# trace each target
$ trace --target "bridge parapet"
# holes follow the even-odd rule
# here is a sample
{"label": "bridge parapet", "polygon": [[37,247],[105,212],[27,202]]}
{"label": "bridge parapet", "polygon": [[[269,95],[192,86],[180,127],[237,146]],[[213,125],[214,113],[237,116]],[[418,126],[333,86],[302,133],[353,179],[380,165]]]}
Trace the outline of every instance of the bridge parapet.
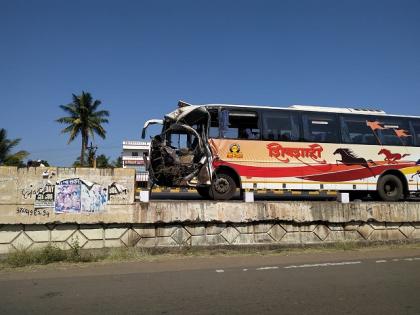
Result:
{"label": "bridge parapet", "polygon": [[[391,203],[375,202],[359,202],[344,204],[333,201],[260,201],[252,203],[237,202],[185,201],[153,201],[149,203],[134,203],[134,170],[109,170],[42,168],[22,170],[0,167],[0,254],[18,248],[34,248],[51,244],[67,249],[76,241],[82,249],[126,246],[149,247],[249,245],[293,245],[320,244],[336,242],[411,241],[420,240],[420,203],[414,202]],[[77,202],[72,205],[67,198],[71,193]]]}

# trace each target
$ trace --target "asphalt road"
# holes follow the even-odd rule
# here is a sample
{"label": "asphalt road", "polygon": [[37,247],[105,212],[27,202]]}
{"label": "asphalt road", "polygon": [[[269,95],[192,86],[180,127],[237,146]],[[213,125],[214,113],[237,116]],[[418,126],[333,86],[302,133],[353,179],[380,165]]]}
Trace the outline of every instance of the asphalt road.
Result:
{"label": "asphalt road", "polygon": [[0,272],[0,314],[420,314],[420,249],[396,249],[384,251],[341,251],[334,253],[296,254],[286,255],[191,258],[158,260],[153,262],[137,262],[60,267],[52,266],[17,272]]}

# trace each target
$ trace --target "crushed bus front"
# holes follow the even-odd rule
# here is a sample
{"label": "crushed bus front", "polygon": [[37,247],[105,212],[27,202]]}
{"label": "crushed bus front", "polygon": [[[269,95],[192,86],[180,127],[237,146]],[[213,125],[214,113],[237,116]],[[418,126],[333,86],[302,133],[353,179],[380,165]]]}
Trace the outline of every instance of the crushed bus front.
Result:
{"label": "crushed bus front", "polygon": [[153,120],[146,122],[142,134],[144,138],[146,129],[151,123],[161,123],[163,126],[160,134],[152,138],[149,158],[145,158],[152,183],[160,186],[171,187],[193,187],[197,188],[209,186],[211,182],[212,166],[212,157],[208,140],[208,128],[210,120],[210,116],[206,108],[202,106],[193,106],[179,101],[179,108],[170,114],[166,115],[163,121]]}

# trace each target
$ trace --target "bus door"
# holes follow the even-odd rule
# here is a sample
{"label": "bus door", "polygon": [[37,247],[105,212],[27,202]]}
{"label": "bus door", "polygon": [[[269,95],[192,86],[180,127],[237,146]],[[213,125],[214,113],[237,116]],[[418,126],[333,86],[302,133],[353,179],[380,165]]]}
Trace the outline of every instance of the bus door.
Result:
{"label": "bus door", "polygon": [[221,161],[223,161],[237,173],[241,179],[242,188],[249,189],[255,188],[260,189],[265,188],[264,183],[266,179],[263,166],[261,164],[261,157],[264,153],[265,148],[261,140],[261,132],[259,122],[259,115],[258,111],[239,108],[221,108],[218,119],[219,131],[219,139],[216,141],[217,145],[217,153]]}

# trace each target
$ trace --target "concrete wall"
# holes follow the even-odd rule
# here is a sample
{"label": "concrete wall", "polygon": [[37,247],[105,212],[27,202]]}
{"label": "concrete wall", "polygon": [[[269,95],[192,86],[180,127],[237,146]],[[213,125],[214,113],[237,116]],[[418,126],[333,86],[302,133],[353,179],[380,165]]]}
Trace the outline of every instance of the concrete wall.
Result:
{"label": "concrete wall", "polygon": [[322,244],[337,242],[355,242],[420,240],[420,224],[401,222],[394,223],[360,222],[339,223],[313,222],[312,224],[280,221],[273,221],[269,222],[231,223],[189,223],[153,224],[45,224],[38,225],[26,224],[9,224],[0,226],[0,253],[6,253],[16,248],[36,248],[50,243],[67,250],[76,242],[83,248],[88,249],[110,247],[157,247],[239,245],[254,245],[258,244],[273,245]]}
{"label": "concrete wall", "polygon": [[[111,206],[131,204],[134,200],[135,188],[135,171],[130,169],[106,169],[39,167],[33,168],[0,167],[0,219],[12,215],[13,211],[18,215],[20,210],[22,215],[34,216],[39,215],[49,218],[55,213],[65,214],[70,213],[77,213],[91,214],[107,212]],[[67,205],[68,198],[64,196],[70,192],[74,195],[70,196],[78,202]],[[34,212],[35,208],[41,210]]]}
{"label": "concrete wall", "polygon": [[[375,202],[342,204],[335,202],[290,202],[286,201],[245,203],[240,202],[180,201],[155,201],[148,203],[134,203],[134,171],[127,169],[102,170],[98,169],[51,168],[21,169],[0,167],[0,253],[5,253],[16,248],[34,248],[51,243],[63,248],[69,248],[75,241],[83,248],[95,248],[129,246],[149,247],[162,246],[192,246],[270,244],[287,245],[358,241],[368,242],[373,241],[420,240],[420,203],[411,202],[393,203],[379,203]],[[52,184],[54,188],[55,199],[58,191],[63,192],[70,184],[86,190],[105,189],[108,193],[106,202],[93,210],[88,207],[77,211],[59,208],[50,200]],[[45,199],[35,200],[39,194]],[[80,179],[73,183],[70,179]]]}

